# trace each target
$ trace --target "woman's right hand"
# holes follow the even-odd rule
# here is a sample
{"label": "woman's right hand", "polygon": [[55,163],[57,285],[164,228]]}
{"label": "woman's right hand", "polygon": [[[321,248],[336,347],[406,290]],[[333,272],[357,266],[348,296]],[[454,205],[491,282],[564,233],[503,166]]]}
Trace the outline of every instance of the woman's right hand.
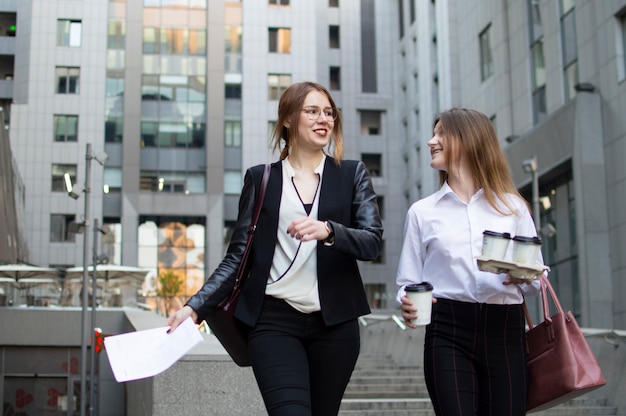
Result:
{"label": "woman's right hand", "polygon": [[185,305],[185,306],[174,313],[169,317],[166,323],[167,326],[170,326],[170,329],[166,332],[170,333],[174,331],[177,327],[189,317],[191,316],[194,322],[197,322],[198,316],[196,312],[189,306]]}
{"label": "woman's right hand", "polygon": [[[401,303],[402,315],[404,319],[405,324],[409,327],[414,329],[417,328],[417,325],[411,323],[410,321],[418,318],[417,308],[413,304],[409,298],[406,295],[401,297]],[[433,297],[432,302],[434,305],[437,301],[437,299]]]}
{"label": "woman's right hand", "polygon": [[408,327],[413,328],[417,328],[417,325],[411,323],[412,320],[417,319],[417,308],[413,304],[410,299],[406,296],[401,296],[401,303],[402,315],[405,323]]}

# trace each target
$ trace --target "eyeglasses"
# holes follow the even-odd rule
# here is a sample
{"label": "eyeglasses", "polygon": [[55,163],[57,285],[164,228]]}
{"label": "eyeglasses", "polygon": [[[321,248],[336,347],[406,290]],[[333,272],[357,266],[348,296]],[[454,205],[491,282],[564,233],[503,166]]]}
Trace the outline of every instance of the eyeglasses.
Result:
{"label": "eyeglasses", "polygon": [[328,107],[323,109],[315,106],[310,106],[312,107],[307,107],[303,108],[302,112],[304,112],[310,121],[317,121],[319,118],[322,112],[327,120],[328,121],[336,121],[338,114],[336,109]]}

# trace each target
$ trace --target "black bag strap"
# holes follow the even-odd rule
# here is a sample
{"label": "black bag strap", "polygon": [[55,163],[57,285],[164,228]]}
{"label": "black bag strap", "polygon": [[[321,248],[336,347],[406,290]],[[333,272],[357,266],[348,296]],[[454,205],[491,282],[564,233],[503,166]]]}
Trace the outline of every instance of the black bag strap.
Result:
{"label": "black bag strap", "polygon": [[235,283],[234,290],[243,284],[249,255],[261,210],[270,174],[271,165],[267,163],[264,167],[264,171],[257,199],[256,198],[255,208],[250,227],[248,231],[248,236],[245,248],[239,266],[237,276]]}

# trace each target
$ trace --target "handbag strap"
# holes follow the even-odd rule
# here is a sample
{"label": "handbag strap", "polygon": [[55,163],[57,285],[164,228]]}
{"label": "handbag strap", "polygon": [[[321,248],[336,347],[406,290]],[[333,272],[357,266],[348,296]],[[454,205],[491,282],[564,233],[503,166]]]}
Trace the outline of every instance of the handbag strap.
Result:
{"label": "handbag strap", "polygon": [[[555,306],[558,313],[563,313],[562,307],[550,282],[543,274],[540,278],[542,304],[544,317],[544,321],[548,323],[552,323],[552,319],[550,315],[549,305],[548,298],[548,291],[553,301]],[[534,328],[525,300],[523,306],[525,316],[530,329]]]}
{"label": "handbag strap", "polygon": [[254,213],[252,219],[252,221],[248,231],[248,236],[246,244],[239,266],[234,288],[235,291],[242,283],[245,275],[246,267],[254,235],[256,229],[269,179],[271,164],[265,164],[263,175],[260,186],[259,194],[256,200]]}

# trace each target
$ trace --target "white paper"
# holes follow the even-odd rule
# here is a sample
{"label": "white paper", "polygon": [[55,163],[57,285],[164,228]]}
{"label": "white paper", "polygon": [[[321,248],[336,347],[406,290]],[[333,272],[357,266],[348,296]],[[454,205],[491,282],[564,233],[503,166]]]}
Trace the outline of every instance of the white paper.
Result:
{"label": "white paper", "polygon": [[123,382],[151,377],[165,371],[203,339],[191,318],[188,318],[171,333],[167,333],[169,326],[165,326],[153,329],[139,331],[106,337],[104,340],[105,348],[113,373],[117,382]]}

